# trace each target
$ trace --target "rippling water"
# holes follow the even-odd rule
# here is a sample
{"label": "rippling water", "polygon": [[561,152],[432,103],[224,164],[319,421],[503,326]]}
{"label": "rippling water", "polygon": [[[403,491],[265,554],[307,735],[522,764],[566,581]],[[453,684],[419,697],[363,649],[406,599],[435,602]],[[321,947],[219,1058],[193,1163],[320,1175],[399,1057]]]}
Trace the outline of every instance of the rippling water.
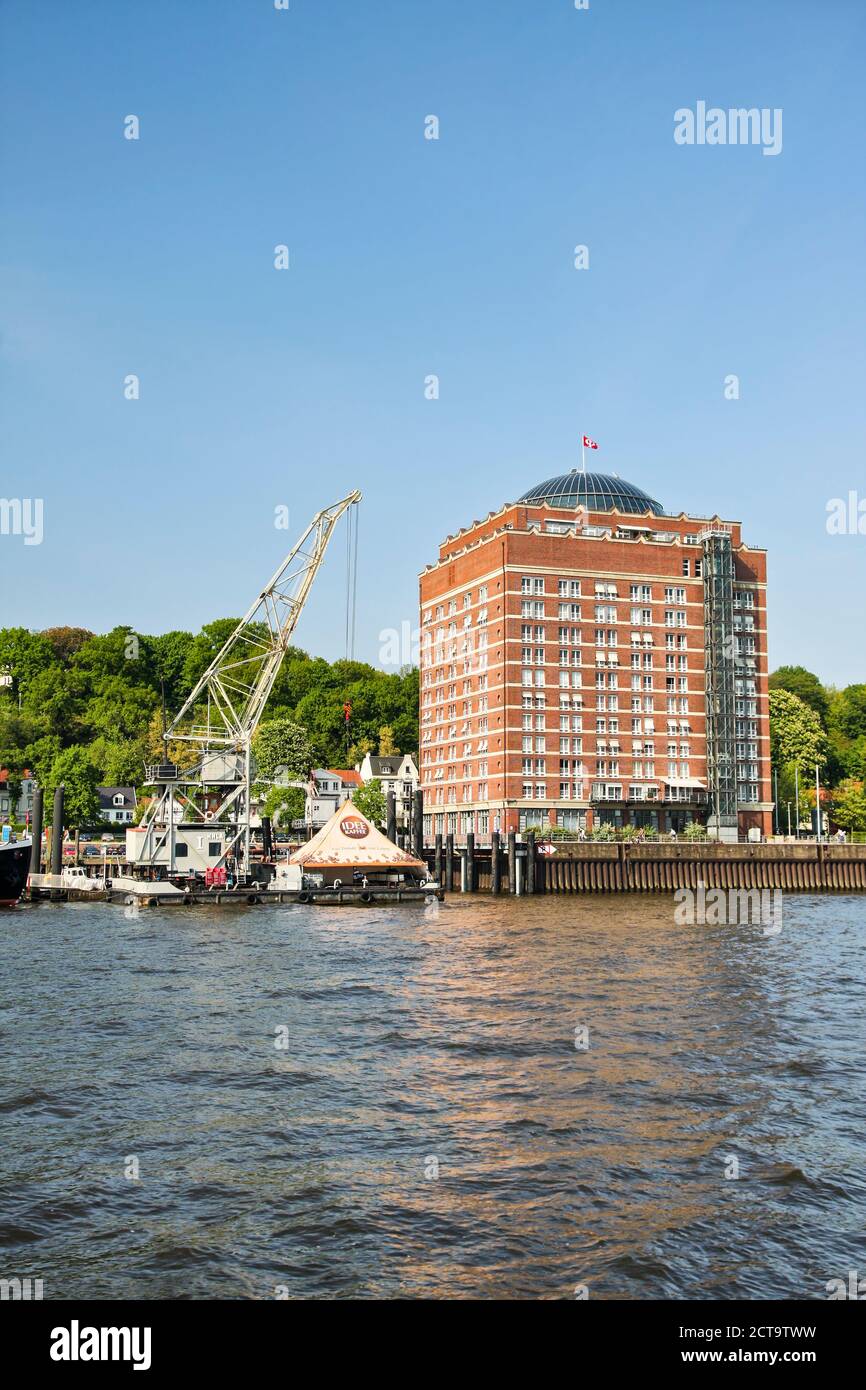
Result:
{"label": "rippling water", "polygon": [[[42,1277],[46,1298],[273,1297],[278,1286],[294,1296],[572,1297],[578,1283],[600,1298],[823,1298],[826,1280],[866,1266],[863,898],[786,897],[782,934],[766,937],[759,927],[677,927],[668,898],[452,899],[431,917],[422,905],[383,909],[282,908],[149,910],[132,920],[111,904],[24,907],[3,917],[0,1209],[0,1276]],[[574,1047],[577,1026],[589,1027],[589,1050]],[[138,1183],[123,1173],[130,1155],[141,1165]],[[741,1165],[738,1181],[724,1178],[730,1155]]]}

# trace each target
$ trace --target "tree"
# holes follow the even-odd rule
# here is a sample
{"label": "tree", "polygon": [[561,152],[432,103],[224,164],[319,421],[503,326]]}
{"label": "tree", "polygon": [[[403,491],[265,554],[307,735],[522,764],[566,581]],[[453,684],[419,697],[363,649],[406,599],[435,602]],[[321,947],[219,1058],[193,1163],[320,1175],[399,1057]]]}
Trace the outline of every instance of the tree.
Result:
{"label": "tree", "polygon": [[155,692],[148,686],[126,681],[120,676],[106,676],[97,682],[93,697],[88,702],[84,710],[84,720],[92,733],[115,741],[133,738],[146,728],[157,703]]}
{"label": "tree", "polygon": [[55,664],[35,674],[27,683],[22,693],[22,712],[30,715],[46,732],[57,734],[64,742],[75,741],[81,734],[80,717],[81,681],[77,674],[60,665]]}
{"label": "tree", "polygon": [[50,780],[53,763],[61,751],[61,740],[55,735],[44,735],[28,744],[24,750],[23,761],[23,766],[29,768],[34,778],[41,787],[46,788]]}
{"label": "tree", "polygon": [[356,808],[371,821],[374,825],[381,826],[385,823],[387,812],[386,798],[379,779],[374,778],[360,787],[353,789],[351,799]]}
{"label": "tree", "polygon": [[143,738],[133,739],[110,740],[101,736],[89,745],[88,752],[101,783],[105,785],[139,786],[143,783],[145,763],[149,760],[146,742]]}
{"label": "tree", "polygon": [[273,781],[280,769],[285,769],[290,777],[307,779],[314,762],[313,749],[305,729],[290,719],[284,717],[272,719],[260,725],[252,741],[252,752],[255,759],[258,778],[264,781]]}
{"label": "tree", "polygon": [[816,675],[801,666],[782,666],[769,675],[769,690],[784,690],[796,696],[817,713],[822,724],[826,730],[829,707],[829,702],[827,692]]}
{"label": "tree", "polygon": [[169,740],[167,749],[163,737],[162,709],[156,709],[150,719],[143,739],[146,756],[146,761],[159,764],[167,761],[187,772],[195,765],[199,755],[197,748],[193,743],[181,739]]}
{"label": "tree", "polygon": [[94,684],[110,677],[118,677],[124,681],[141,684],[152,683],[152,653],[149,639],[137,633],[128,625],[118,625],[107,634],[93,636],[82,644],[71,657],[71,667],[87,675]]}
{"label": "tree", "polygon": [[831,793],[829,804],[831,818],[837,825],[849,831],[859,831],[866,830],[866,790],[863,782],[847,777]]}
{"label": "tree", "polygon": [[68,626],[59,626],[44,630],[40,635],[50,642],[56,659],[62,663],[66,663],[85,643],[93,638],[95,634],[84,628]]}
{"label": "tree", "polygon": [[16,706],[19,698],[26,691],[30,681],[39,673],[48,669],[55,661],[54,652],[50,642],[41,634],[33,633],[24,628],[0,628],[0,672],[12,674],[12,683],[9,693]]}
{"label": "tree", "polygon": [[288,826],[295,820],[302,820],[305,812],[305,796],[300,788],[273,785],[269,789],[260,810],[261,816],[270,818],[275,826]]}
{"label": "tree", "polygon": [[866,684],[855,684],[847,687],[839,693],[833,705],[832,714],[832,722],[846,739],[856,740],[866,734]]}
{"label": "tree", "polygon": [[223,618],[203,626],[200,633],[192,640],[184,663],[182,687],[187,694],[191,692],[200,677],[208,667],[236,628],[240,620],[236,618]]}
{"label": "tree", "polygon": [[844,775],[866,781],[866,734],[851,742],[841,755]]}
{"label": "tree", "polygon": [[79,746],[73,746],[58,753],[53,762],[45,789],[47,802],[61,782],[64,786],[64,816],[67,825],[74,828],[83,828],[99,819],[98,776],[86,749]]}
{"label": "tree", "polygon": [[366,755],[375,753],[376,747],[375,742],[370,739],[361,739],[357,743],[353,743],[348,749],[346,753],[346,764],[349,769],[353,769],[362,763]]}
{"label": "tree", "polygon": [[163,684],[168,719],[179,710],[192,687],[185,684],[186,669],[194,647],[194,638],[190,632],[176,630],[148,639],[153,655],[154,686],[162,698]]}
{"label": "tree", "polygon": [[769,699],[770,713],[771,755],[775,767],[798,763],[805,766],[823,765],[827,755],[827,741],[818,714],[801,699],[783,688],[777,688],[770,691]]}
{"label": "tree", "polygon": [[384,756],[396,755],[400,752],[395,743],[393,728],[388,725],[384,725],[379,731],[379,755]]}

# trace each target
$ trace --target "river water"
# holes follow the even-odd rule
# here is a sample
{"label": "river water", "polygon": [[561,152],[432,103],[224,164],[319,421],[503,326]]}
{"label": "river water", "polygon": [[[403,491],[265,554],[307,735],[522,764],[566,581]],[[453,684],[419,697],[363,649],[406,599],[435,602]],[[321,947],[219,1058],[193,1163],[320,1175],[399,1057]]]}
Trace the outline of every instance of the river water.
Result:
{"label": "river water", "polygon": [[136,918],[109,904],[28,905],[3,915],[0,1207],[0,1276],[43,1278],[45,1298],[384,1297],[573,1298],[581,1285],[592,1298],[824,1298],[827,1280],[866,1270],[864,898],[786,896],[781,932],[767,935],[760,926],[680,926],[669,898],[453,899],[440,907],[147,909]]}

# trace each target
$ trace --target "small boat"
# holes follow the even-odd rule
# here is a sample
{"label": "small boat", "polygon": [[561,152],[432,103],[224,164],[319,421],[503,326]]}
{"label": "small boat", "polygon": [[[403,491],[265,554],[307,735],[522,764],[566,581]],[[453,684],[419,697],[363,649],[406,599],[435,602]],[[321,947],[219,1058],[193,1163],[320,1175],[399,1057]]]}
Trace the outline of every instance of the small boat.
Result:
{"label": "small boat", "polygon": [[32,841],[29,837],[25,839],[4,841],[0,842],[0,907],[16,906],[25,888],[29,871]]}

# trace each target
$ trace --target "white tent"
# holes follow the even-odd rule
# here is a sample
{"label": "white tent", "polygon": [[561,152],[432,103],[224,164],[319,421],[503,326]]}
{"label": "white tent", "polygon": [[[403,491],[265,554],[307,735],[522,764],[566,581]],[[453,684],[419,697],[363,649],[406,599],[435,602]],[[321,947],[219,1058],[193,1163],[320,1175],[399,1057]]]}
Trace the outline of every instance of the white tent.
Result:
{"label": "white tent", "polygon": [[289,863],[301,865],[309,871],[354,870],[366,871],[380,869],[398,872],[426,871],[426,864],[399,848],[375,827],[349,800],[338,808],[314,837],[290,856]]}

